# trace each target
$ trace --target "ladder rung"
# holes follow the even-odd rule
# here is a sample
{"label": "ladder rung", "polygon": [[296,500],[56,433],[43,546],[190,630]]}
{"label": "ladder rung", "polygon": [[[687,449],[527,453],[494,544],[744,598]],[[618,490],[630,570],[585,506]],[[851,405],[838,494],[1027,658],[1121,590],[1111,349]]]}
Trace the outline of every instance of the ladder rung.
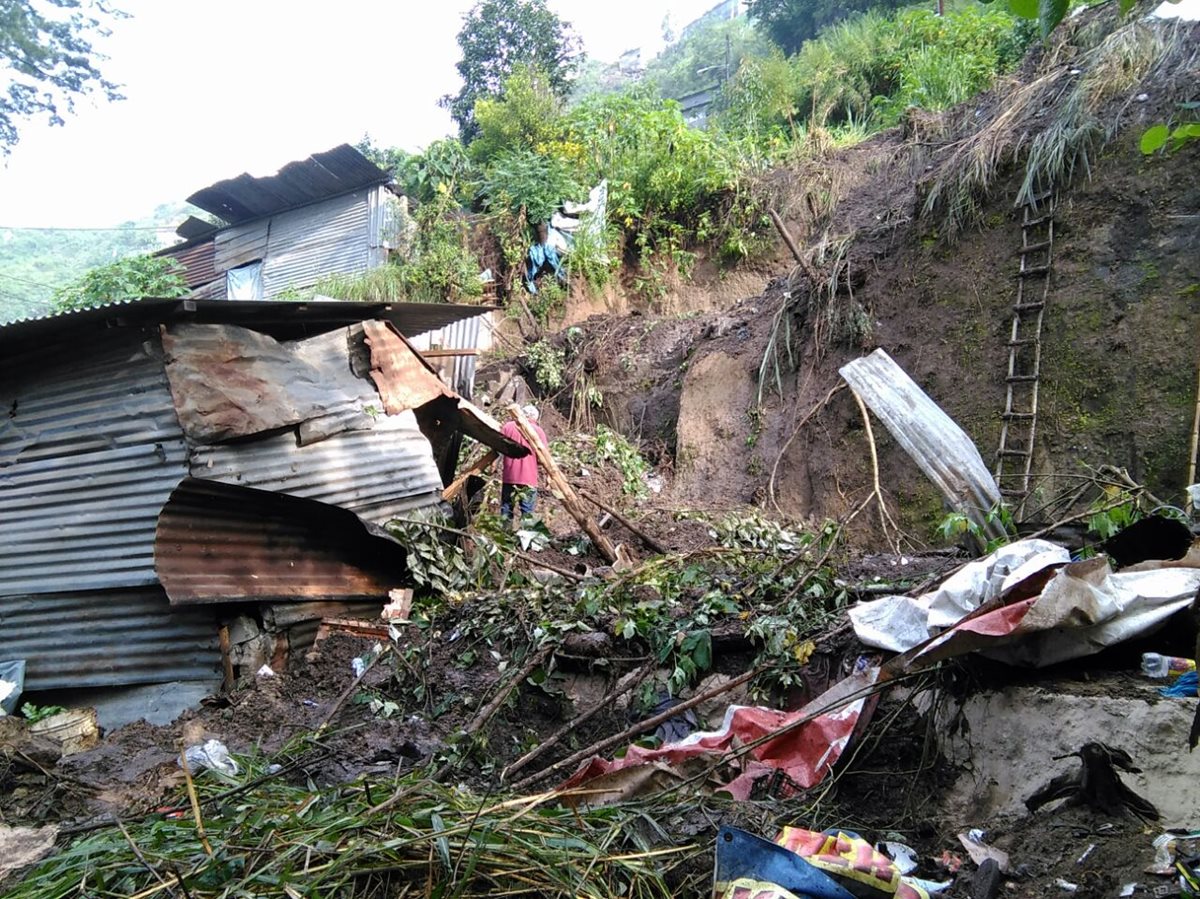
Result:
{"label": "ladder rung", "polygon": [[1023,458],[1031,455],[1030,450],[1020,450],[1004,449],[999,451],[999,455],[1009,457],[1019,457]]}
{"label": "ladder rung", "polygon": [[1034,382],[1039,379],[1039,375],[1035,374],[1029,375],[1014,375],[1016,374],[1007,376],[1006,380],[1010,383],[1025,382]]}
{"label": "ladder rung", "polygon": [[1029,412],[1005,412],[1001,414],[1003,418],[1009,420],[1031,420],[1036,417],[1035,413]]}
{"label": "ladder rung", "polygon": [[1033,345],[1036,345],[1041,341],[1037,338],[1026,338],[1024,339],[1011,340],[1007,342],[1007,346],[1011,348]]}
{"label": "ladder rung", "polygon": [[1037,218],[1022,222],[1022,227],[1025,229],[1036,227],[1049,222],[1053,220],[1053,213],[1048,213]]}
{"label": "ladder rung", "polygon": [[1045,301],[1039,301],[1035,302],[1014,304],[1013,308],[1014,312],[1032,311],[1042,309],[1045,305]]}
{"label": "ladder rung", "polygon": [[1036,266],[1020,271],[1017,276],[1021,278],[1049,274],[1051,267],[1048,265],[1043,265],[1041,266]]}
{"label": "ladder rung", "polygon": [[1051,247],[1052,243],[1049,239],[1041,242],[1028,245],[1020,248],[1016,251],[1015,255],[1023,255],[1028,253],[1040,251]]}

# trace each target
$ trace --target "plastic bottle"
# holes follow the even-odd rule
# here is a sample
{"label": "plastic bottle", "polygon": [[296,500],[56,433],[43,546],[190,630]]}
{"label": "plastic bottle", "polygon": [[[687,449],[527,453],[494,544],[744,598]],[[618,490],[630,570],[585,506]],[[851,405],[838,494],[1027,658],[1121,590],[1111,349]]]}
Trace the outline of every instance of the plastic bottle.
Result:
{"label": "plastic bottle", "polygon": [[1154,678],[1175,678],[1187,672],[1197,670],[1196,661],[1180,657],[1166,656],[1155,653],[1143,653],[1142,658],[1142,670],[1144,675]]}

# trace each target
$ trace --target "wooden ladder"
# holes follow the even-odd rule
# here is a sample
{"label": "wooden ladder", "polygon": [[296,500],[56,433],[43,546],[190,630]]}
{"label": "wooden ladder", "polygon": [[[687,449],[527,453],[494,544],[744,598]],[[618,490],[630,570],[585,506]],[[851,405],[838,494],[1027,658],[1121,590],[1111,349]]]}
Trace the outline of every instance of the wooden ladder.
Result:
{"label": "wooden ladder", "polygon": [[1044,313],[1050,289],[1053,255],[1055,198],[1052,189],[1033,195],[1023,206],[1021,246],[1017,252],[1020,262],[1008,342],[1009,358],[1006,379],[1006,398],[995,470],[996,481],[1004,502],[1019,519],[1029,492],[1037,422],[1041,356],[1041,338]]}

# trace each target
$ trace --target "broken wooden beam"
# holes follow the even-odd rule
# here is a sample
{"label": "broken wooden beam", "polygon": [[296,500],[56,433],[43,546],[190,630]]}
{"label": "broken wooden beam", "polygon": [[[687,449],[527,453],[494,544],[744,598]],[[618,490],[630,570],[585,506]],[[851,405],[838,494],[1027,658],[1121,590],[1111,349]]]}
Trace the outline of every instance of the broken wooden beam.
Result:
{"label": "broken wooden beam", "polygon": [[443,500],[447,502],[453,502],[463,490],[469,478],[484,471],[495,462],[499,455],[496,450],[489,450],[461,473],[443,492]]}
{"label": "broken wooden beam", "polygon": [[618,557],[612,542],[602,533],[597,525],[585,511],[572,487],[563,475],[551,456],[547,447],[543,444],[517,404],[508,405],[507,410],[537,456],[540,465],[544,468],[548,483],[560,494],[563,505],[581,527],[603,557],[610,563],[616,562]]}

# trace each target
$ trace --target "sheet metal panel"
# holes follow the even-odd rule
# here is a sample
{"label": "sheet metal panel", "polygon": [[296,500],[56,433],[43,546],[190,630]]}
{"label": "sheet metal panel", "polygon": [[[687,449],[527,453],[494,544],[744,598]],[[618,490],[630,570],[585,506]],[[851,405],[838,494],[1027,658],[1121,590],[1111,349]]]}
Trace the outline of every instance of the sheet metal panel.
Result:
{"label": "sheet metal panel", "polygon": [[193,289],[213,281],[217,276],[215,268],[215,241],[211,239],[197,243],[185,245],[177,249],[171,248],[158,254],[176,260],[184,269],[182,275],[188,287]]}
{"label": "sheet metal panel", "polygon": [[214,268],[217,273],[222,273],[230,269],[258,260],[265,259],[268,249],[268,241],[271,224],[269,218],[242,225],[223,229],[215,235]]}
{"label": "sheet metal panel", "polygon": [[1003,527],[997,522],[988,520],[987,514],[1001,499],[996,483],[971,439],[908,375],[883,349],[877,350],[842,367],[839,372],[853,390],[884,424],[898,443],[957,510],[968,516],[991,537],[1004,536]]}
{"label": "sheet metal panel", "polygon": [[[421,351],[436,349],[452,350],[479,349],[481,327],[486,313],[447,324],[435,330],[426,331],[409,338],[413,346]],[[433,357],[426,360],[433,366],[444,381],[466,399],[472,399],[477,356],[473,355]]]}
{"label": "sheet metal panel", "polygon": [[393,416],[380,414],[372,430],[344,432],[306,446],[298,446],[293,434],[228,445],[199,447],[194,451],[191,472],[194,477],[269,490],[328,503],[347,509],[378,525],[440,502],[442,484],[429,442],[419,429],[412,411]]}
{"label": "sheet metal panel", "polygon": [[333,274],[358,274],[366,271],[370,262],[370,248],[368,194],[363,190],[277,215],[272,219],[268,251],[264,258],[264,297],[269,299],[288,289],[299,289],[312,286],[322,277]]}
{"label": "sheet metal panel", "polygon": [[1,656],[27,660],[25,690],[33,691],[212,679],[220,669],[217,625],[211,612],[203,609],[172,609],[161,586],[142,588],[14,596],[0,596],[0,632],[3,636]]}
{"label": "sheet metal panel", "polygon": [[289,163],[272,176],[256,177],[245,174],[213,184],[189,196],[188,202],[219,217],[230,224],[238,224],[376,184],[386,183],[390,176],[349,145],[343,144],[328,151],[314,154],[306,159]]}
{"label": "sheet metal panel", "polygon": [[186,445],[176,419],[160,356],[157,334],[117,328],[91,337],[86,355],[75,345],[44,346],[6,361],[0,372],[0,405],[11,412],[0,418],[0,596],[15,596],[154,584],[153,533],[158,512],[178,482],[187,474]]}
{"label": "sheet metal panel", "polygon": [[342,599],[386,599],[390,590],[402,587],[406,576],[406,550],[347,510],[282,494],[188,478],[174,492],[160,515],[156,543],[156,572],[172,604],[211,603],[232,601]]}

